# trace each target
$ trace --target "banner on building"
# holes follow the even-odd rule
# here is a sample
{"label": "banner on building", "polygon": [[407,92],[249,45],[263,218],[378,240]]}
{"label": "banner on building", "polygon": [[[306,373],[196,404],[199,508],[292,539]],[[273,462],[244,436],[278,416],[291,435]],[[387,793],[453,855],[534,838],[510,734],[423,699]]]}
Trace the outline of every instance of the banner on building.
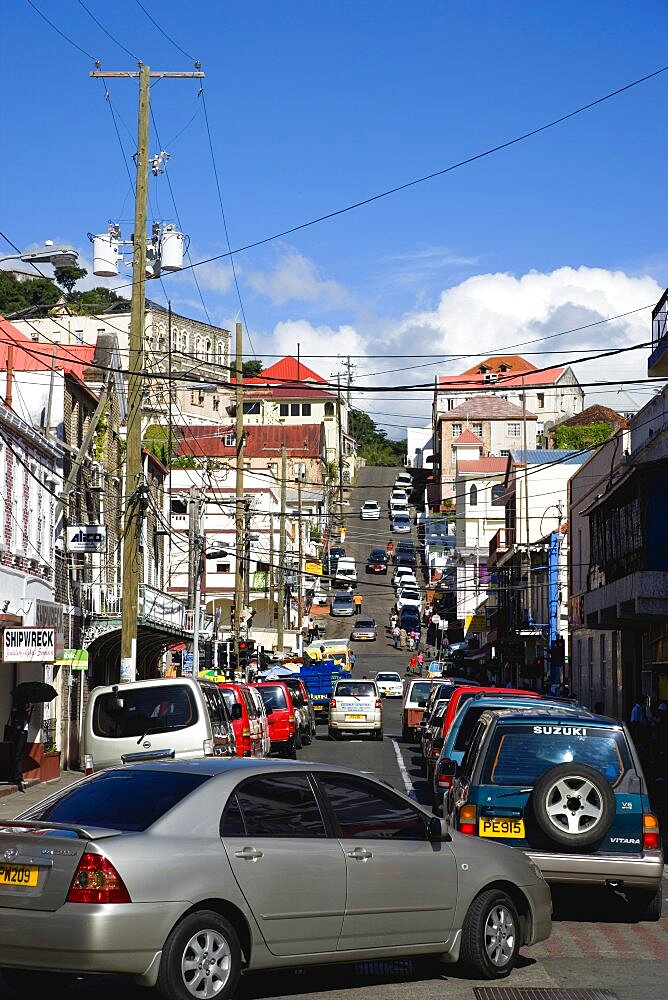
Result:
{"label": "banner on building", "polygon": [[52,662],[55,658],[55,630],[51,628],[13,628],[4,630],[2,642],[3,663],[48,662]]}
{"label": "banner on building", "polygon": [[55,654],[56,658],[63,655],[64,647],[64,632],[63,607],[60,603],[45,601],[37,598],[34,621],[30,623],[41,629],[48,628],[53,628],[55,633]]}
{"label": "banner on building", "polygon": [[75,525],[65,528],[67,550],[71,552],[106,552],[107,537],[106,532],[106,525]]}

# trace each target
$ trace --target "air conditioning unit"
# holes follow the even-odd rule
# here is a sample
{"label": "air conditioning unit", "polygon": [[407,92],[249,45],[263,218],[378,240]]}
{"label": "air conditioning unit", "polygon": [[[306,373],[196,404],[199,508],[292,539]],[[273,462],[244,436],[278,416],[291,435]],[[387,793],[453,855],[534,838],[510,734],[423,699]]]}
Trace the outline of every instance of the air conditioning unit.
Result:
{"label": "air conditioning unit", "polygon": [[103,474],[101,466],[98,462],[91,463],[88,488],[93,491],[101,491],[103,488]]}

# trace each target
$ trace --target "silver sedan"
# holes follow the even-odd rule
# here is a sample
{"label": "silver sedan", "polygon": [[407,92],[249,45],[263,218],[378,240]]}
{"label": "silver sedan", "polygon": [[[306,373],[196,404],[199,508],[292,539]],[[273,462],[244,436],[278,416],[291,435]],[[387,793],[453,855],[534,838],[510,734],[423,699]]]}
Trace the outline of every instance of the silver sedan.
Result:
{"label": "silver sedan", "polygon": [[510,973],[521,947],[547,938],[552,927],[550,890],[535,866],[519,851],[454,832],[407,797],[355,770],[287,761],[209,759],[196,761],[144,763],[100,772],[63,791],[0,828],[0,968],[20,997],[51,995],[77,974],[125,972],[169,1000],[226,1000],[234,994],[240,974],[246,970],[434,953],[451,962],[461,961],[479,976],[496,980]]}

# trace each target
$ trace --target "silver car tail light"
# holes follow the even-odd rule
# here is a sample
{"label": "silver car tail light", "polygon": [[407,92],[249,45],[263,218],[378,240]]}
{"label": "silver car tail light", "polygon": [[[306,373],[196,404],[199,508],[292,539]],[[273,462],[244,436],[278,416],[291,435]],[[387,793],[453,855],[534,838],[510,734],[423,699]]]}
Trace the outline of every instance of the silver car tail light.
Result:
{"label": "silver car tail light", "polygon": [[214,747],[212,739],[205,739],[203,742],[203,756],[208,757],[214,756]]}
{"label": "silver car tail light", "polygon": [[94,762],[92,754],[84,754],[84,770],[86,775],[94,774]]}

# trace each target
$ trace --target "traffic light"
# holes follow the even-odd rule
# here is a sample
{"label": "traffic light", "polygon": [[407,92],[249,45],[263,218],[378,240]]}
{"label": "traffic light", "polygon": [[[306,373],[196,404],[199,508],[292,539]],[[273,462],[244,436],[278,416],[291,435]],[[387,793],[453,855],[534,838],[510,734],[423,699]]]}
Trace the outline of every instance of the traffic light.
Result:
{"label": "traffic light", "polygon": [[210,640],[204,643],[204,670],[212,670],[214,666],[214,642]]}
{"label": "traffic light", "polygon": [[240,640],[238,646],[238,665],[239,669],[244,670],[247,668],[249,662],[250,652],[248,646],[248,642],[244,640]]}
{"label": "traffic light", "polygon": [[557,636],[551,650],[551,662],[554,667],[563,667],[565,662],[565,639],[561,636]]}

